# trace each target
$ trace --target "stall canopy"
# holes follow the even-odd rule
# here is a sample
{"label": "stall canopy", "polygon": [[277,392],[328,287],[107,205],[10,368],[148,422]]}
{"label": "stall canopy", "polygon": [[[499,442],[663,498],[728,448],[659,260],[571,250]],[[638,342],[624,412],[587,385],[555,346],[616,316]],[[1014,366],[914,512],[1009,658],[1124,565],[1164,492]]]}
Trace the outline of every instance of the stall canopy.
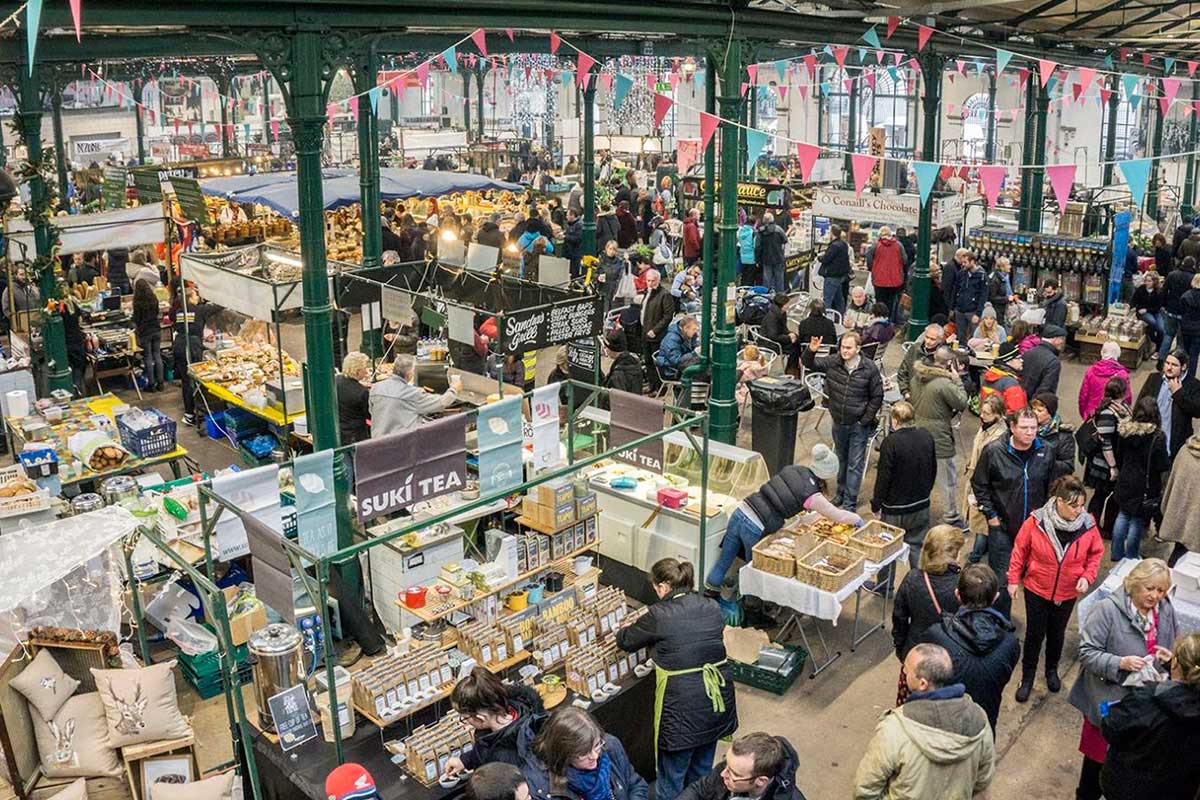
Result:
{"label": "stall canopy", "polygon": [[[202,296],[211,302],[256,319],[270,321],[275,319],[275,312],[300,308],[303,300],[299,274],[302,263],[297,253],[270,245],[255,245],[212,253],[185,253],[179,261],[183,279],[194,283]],[[329,260],[330,271],[335,271],[346,266]]]}
{"label": "stall canopy", "polygon": [[[381,170],[381,199],[385,201],[400,200],[416,197],[438,197],[458,192],[492,190],[525,191],[523,186],[469,173],[385,168]],[[298,186],[294,172],[212,179],[200,182],[203,193],[236,201],[258,203],[288,218],[298,217]],[[332,209],[360,202],[361,193],[358,175],[345,170],[325,170],[323,188],[324,208]]]}
{"label": "stall canopy", "polygon": [[[145,206],[85,214],[57,217],[53,221],[60,230],[60,254],[64,255],[78,252],[97,251],[157,244],[165,241],[166,219],[161,206],[156,203]],[[31,259],[35,253],[34,235],[30,223],[22,217],[8,219],[7,230],[9,257],[16,260]]]}

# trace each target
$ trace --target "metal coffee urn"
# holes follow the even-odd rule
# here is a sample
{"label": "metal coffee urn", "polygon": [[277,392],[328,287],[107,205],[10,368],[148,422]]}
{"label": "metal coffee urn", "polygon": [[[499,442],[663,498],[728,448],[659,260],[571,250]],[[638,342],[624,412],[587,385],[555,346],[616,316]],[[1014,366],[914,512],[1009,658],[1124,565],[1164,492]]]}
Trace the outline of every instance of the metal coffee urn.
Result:
{"label": "metal coffee urn", "polygon": [[303,682],[302,673],[302,635],[294,626],[283,623],[273,623],[254,632],[248,640],[249,651],[257,658],[253,668],[255,696],[261,730],[275,733],[276,729],[268,704],[269,698]]}

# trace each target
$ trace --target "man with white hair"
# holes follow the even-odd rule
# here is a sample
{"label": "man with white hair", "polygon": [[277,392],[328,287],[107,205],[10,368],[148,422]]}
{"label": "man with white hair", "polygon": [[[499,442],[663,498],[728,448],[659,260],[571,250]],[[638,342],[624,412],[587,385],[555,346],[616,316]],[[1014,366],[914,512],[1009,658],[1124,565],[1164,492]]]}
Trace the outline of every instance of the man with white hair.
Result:
{"label": "man with white hair", "polygon": [[773,214],[765,212],[758,230],[755,250],[757,263],[763,272],[765,286],[775,292],[781,294],[786,292],[784,251],[787,239],[786,233],[776,222]]}
{"label": "man with white hair", "polygon": [[910,397],[913,366],[919,359],[931,364],[935,351],[946,342],[943,326],[932,322],[925,328],[922,339],[912,345],[904,355],[900,366],[897,372],[897,380],[900,389],[906,399]]}
{"label": "man with white hair", "polygon": [[[646,292],[643,298],[640,317],[643,345],[643,364],[650,364],[659,347],[676,310],[675,300],[670,291],[662,286],[660,274],[657,270],[652,269],[645,272]],[[660,383],[656,370],[648,369],[651,391],[657,391]]]}
{"label": "man with white hair", "polygon": [[394,362],[392,377],[376,382],[370,389],[369,400],[371,423],[371,439],[416,429],[425,417],[444,410],[454,402],[461,387],[461,379],[455,376],[450,379],[447,391],[438,396],[415,386],[416,358],[408,354],[399,354]]}

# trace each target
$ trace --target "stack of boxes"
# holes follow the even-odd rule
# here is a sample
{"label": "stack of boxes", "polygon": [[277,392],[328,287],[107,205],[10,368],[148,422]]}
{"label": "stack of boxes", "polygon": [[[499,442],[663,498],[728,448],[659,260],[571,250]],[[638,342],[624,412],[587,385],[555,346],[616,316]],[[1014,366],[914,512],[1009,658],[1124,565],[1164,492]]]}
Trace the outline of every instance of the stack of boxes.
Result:
{"label": "stack of boxes", "polygon": [[366,668],[353,674],[352,685],[354,702],[356,707],[378,720],[389,720],[410,711],[447,691],[452,687],[454,678],[447,653],[438,649],[426,647],[409,653],[378,658]]}
{"label": "stack of boxes", "polygon": [[1177,603],[1185,603],[1200,605],[1200,553],[1189,553],[1180,558],[1172,569],[1172,583],[1175,587],[1173,601]]}
{"label": "stack of boxes", "polygon": [[509,649],[508,638],[505,631],[480,621],[475,621],[458,626],[459,647],[481,664],[486,666],[505,661],[518,650]]}
{"label": "stack of boxes", "polygon": [[[425,786],[433,786],[444,772],[449,758],[461,758],[463,754],[473,749],[473,730],[456,714],[448,714],[432,724],[416,728],[410,736],[403,740],[397,749],[405,755],[404,768]],[[389,750],[393,748],[389,742]]]}

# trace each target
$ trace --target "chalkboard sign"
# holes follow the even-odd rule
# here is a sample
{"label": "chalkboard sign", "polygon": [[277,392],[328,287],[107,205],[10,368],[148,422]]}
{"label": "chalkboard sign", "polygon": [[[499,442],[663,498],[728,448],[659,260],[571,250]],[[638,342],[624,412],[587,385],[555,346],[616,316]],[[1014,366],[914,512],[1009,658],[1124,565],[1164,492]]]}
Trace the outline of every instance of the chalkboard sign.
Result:
{"label": "chalkboard sign", "polygon": [[590,295],[580,299],[515,311],[504,315],[500,335],[502,351],[507,354],[532,351],[566,342],[599,334],[603,321],[603,310],[600,296]]}
{"label": "chalkboard sign", "polygon": [[132,170],[132,176],[135,189],[136,187],[139,203],[143,205],[161,202],[163,197],[161,183],[157,169],[149,170]]}
{"label": "chalkboard sign", "polygon": [[209,225],[210,221],[208,210],[198,183],[195,179],[179,177],[172,177],[171,182],[174,191],[184,217],[201,225]]}
{"label": "chalkboard sign", "polygon": [[268,698],[268,705],[276,730],[281,748],[286,752],[316,737],[317,731],[313,719],[306,688],[302,685],[298,685]]}
{"label": "chalkboard sign", "polygon": [[104,172],[102,195],[105,209],[119,209],[125,207],[127,180],[127,170],[117,167],[105,167]]}
{"label": "chalkboard sign", "polygon": [[598,361],[599,348],[595,336],[589,338],[574,340],[567,343],[567,358],[569,375],[574,380],[587,383],[593,383],[596,378],[596,368]]}

